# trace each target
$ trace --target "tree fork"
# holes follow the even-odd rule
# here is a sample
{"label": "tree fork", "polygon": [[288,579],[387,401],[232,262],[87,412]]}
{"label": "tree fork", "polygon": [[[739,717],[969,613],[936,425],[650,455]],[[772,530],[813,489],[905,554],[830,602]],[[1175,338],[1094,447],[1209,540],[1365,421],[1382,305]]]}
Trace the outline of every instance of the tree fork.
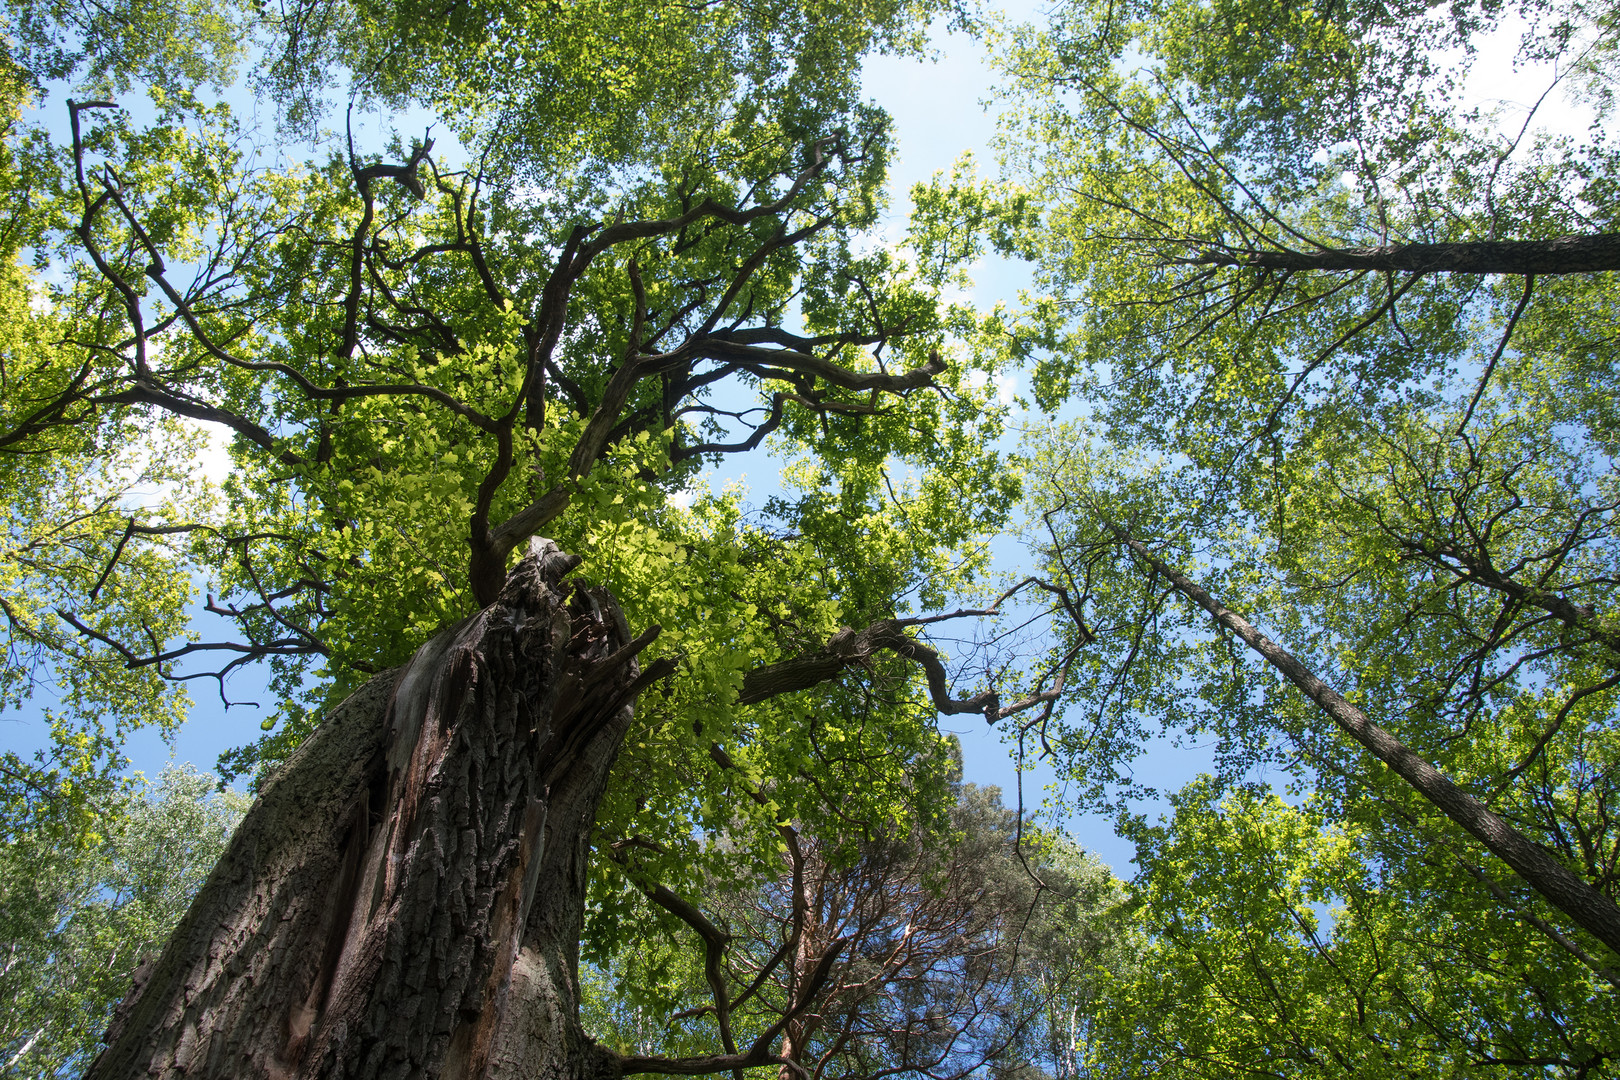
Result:
{"label": "tree fork", "polygon": [[1105,525],[1128,549],[1187,598],[1205,610],[1220,625],[1229,629],[1322,708],[1338,727],[1404,779],[1429,802],[1482,843],[1548,901],[1620,956],[1620,910],[1614,903],[1450,779],[1313,674],[1299,660],[1259,632],[1249,621],[1229,610],[1119,526],[1109,522]]}
{"label": "tree fork", "polygon": [[635,694],[672,668],[667,660],[640,669],[635,657],[657,628],[634,639],[607,593],[562,581],[580,560],[536,539],[492,606],[432,638],[402,669],[375,677],[336,709],[267,786],[163,952],[117,1011],[89,1078],[175,1076],[296,1078],[402,1076],[572,1078],[619,1076],[619,1058],[586,1038],[577,1021],[577,969],[590,832],[608,772],[629,724]]}

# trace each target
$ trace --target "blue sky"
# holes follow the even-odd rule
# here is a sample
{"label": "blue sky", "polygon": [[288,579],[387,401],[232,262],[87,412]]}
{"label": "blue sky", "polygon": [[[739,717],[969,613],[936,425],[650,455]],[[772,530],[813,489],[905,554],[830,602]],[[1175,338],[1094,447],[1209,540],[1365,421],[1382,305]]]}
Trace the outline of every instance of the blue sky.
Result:
{"label": "blue sky", "polygon": [[[898,239],[906,224],[911,186],[949,168],[965,151],[975,154],[981,175],[993,175],[997,166],[991,145],[996,123],[995,111],[986,106],[995,79],[983,46],[962,34],[935,35],[936,58],[925,60],[879,56],[867,63],[864,84],[869,96],[889,110],[895,121],[899,152],[891,176],[894,196],[884,227],[884,239]],[[154,775],[171,759],[210,768],[221,751],[254,739],[266,709],[243,706],[226,712],[209,683],[192,683],[197,709],[171,749],[152,731],[136,733],[127,748],[135,767]],[[1546,83],[1538,72],[1513,72],[1511,31],[1487,43],[1466,92],[1476,100],[1506,101],[1504,128],[1524,115],[1518,100],[1533,101]],[[1010,750],[998,733],[976,717],[946,717],[941,726],[962,736],[968,780],[1002,787],[1010,804],[1017,779]],[[1021,266],[992,259],[974,268],[973,300],[986,307],[999,300],[1014,303],[1029,277]],[[1203,756],[1197,751],[1158,747],[1141,761],[1149,783],[1174,787],[1197,771]],[[1104,820],[1068,819],[1074,838],[1121,872],[1128,873],[1132,849],[1115,838]],[[40,744],[39,724],[21,721],[0,726],[0,745],[21,751]],[[1544,110],[1553,126],[1566,130],[1584,128],[1585,116],[1564,106],[1555,91]],[[232,699],[270,703],[255,675],[248,672],[229,684]],[[1026,807],[1038,804],[1053,777],[1050,769],[1036,769],[1024,778]],[[736,471],[753,471],[757,493],[774,487],[771,462],[754,457]],[[1013,542],[1003,542],[995,550],[1002,569],[1011,569],[1023,554]],[[1015,18],[1038,18],[1038,6],[1026,3],[1013,7]]]}
{"label": "blue sky", "polygon": [[[884,241],[902,238],[910,210],[909,189],[951,166],[964,152],[974,153],[982,175],[994,173],[995,109],[989,105],[994,77],[984,46],[963,34],[937,34],[933,58],[879,57],[868,62],[863,81],[868,94],[894,116],[898,152],[891,175],[892,202],[882,228]],[[170,761],[211,769],[221,752],[254,740],[274,703],[263,685],[264,671],[248,667],[227,682],[226,694],[238,705],[226,709],[212,681],[193,681],[189,687],[195,702],[191,717],[171,746],[152,728],[133,733],[125,748],[134,768],[155,776]],[[1014,764],[1015,747],[1005,744],[1001,733],[976,716],[941,717],[941,727],[961,737],[968,781],[1000,786],[1009,805],[1015,803],[1020,776]],[[1000,301],[1014,302],[1029,278],[1025,268],[991,257],[973,269],[972,299],[985,307]],[[1077,840],[1123,872],[1133,851],[1115,838],[1105,821],[1069,819]],[[710,479],[717,485],[741,476],[750,483],[751,501],[760,504],[776,487],[774,461],[751,454]],[[26,752],[44,744],[43,724],[25,715],[0,725],[0,745]],[[1035,768],[1023,776],[1024,804],[1031,809],[1042,802],[1054,778],[1051,768]],[[999,569],[1014,570],[1024,554],[1014,540],[1003,539],[994,546]],[[204,466],[218,480],[227,464],[221,439]],[[355,120],[366,128],[392,121],[403,130],[410,129],[409,120],[366,115]],[[202,633],[231,634],[230,626],[206,626],[221,621],[203,615]],[[1007,394],[1017,389],[1015,380],[1001,387]],[[1159,755],[1157,764],[1169,764],[1172,759]],[[1018,14],[1034,17],[1033,8]],[[971,637],[971,627],[958,631]]]}
{"label": "blue sky", "polygon": [[[889,110],[894,118],[899,150],[892,174],[893,199],[884,224],[885,239],[898,239],[904,230],[910,207],[909,188],[949,168],[965,152],[973,152],[984,175],[996,167],[990,144],[996,128],[995,110],[987,105],[994,77],[983,45],[961,34],[936,34],[933,59],[878,57],[868,63],[863,81],[869,96]],[[126,748],[134,767],[154,776],[170,760],[210,768],[222,751],[255,739],[272,702],[258,673],[249,670],[230,681],[227,692],[233,701],[248,703],[225,710],[211,682],[197,681],[190,685],[196,708],[171,748],[151,729],[135,733]],[[1009,805],[1015,802],[1019,776],[1014,764],[1014,747],[1004,744],[1000,732],[975,717],[941,717],[942,727],[962,738],[967,780],[1001,786]],[[974,268],[973,300],[987,306],[1001,300],[1012,302],[1029,277],[1024,267],[992,258]],[[1113,837],[1105,822],[1072,820],[1080,842],[1123,871],[1132,851]],[[734,475],[751,473],[752,501],[761,501],[774,487],[774,463],[752,455],[731,473],[710,478],[718,484]],[[1024,777],[1024,804],[1032,808],[1041,802],[1054,776],[1049,768],[1038,768]],[[1014,542],[997,544],[998,566],[1011,571],[1023,553]],[[33,742],[26,731],[0,731],[0,740],[17,747]],[[1003,390],[1013,392],[1017,384],[1008,381]]]}

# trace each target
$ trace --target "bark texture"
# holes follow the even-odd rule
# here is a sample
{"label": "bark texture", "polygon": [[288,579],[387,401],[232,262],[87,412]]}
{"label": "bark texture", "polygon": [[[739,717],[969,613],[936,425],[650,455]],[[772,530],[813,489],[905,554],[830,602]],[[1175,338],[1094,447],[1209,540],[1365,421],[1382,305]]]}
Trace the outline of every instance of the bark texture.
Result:
{"label": "bark texture", "polygon": [[664,674],[662,663],[640,672],[634,656],[658,631],[633,639],[607,593],[561,580],[580,560],[536,540],[491,606],[426,643],[403,669],[378,676],[336,709],[266,788],[163,953],[120,1007],[90,1077],[462,1077],[589,1078],[619,1075],[616,1056],[586,1039],[577,1021],[577,948],[583,916],[589,829],[639,688]]}

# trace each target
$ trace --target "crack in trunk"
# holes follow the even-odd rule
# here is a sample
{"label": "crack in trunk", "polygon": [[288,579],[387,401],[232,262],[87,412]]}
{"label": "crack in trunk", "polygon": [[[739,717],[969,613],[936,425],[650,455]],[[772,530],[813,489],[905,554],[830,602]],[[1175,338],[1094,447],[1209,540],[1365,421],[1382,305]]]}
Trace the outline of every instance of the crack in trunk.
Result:
{"label": "crack in trunk", "polygon": [[161,956],[115,1014],[105,1048],[86,1077],[475,1077],[580,1078],[619,1075],[618,1057],[588,1040],[577,1020],[577,970],[590,832],[611,764],[630,723],[635,692],[670,669],[664,660],[641,671],[635,657],[657,629],[634,638],[607,592],[562,581],[580,560],[536,539],[491,606],[426,643],[404,668],[377,676],[335,709],[264,790]]}

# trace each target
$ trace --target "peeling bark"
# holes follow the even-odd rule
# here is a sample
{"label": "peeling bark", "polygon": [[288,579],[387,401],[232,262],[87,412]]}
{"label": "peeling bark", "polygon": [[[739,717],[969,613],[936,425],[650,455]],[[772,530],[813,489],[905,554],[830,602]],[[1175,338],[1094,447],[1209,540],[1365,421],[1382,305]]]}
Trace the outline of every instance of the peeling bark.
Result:
{"label": "peeling bark", "polygon": [[658,631],[632,639],[611,596],[561,580],[580,561],[536,540],[491,606],[426,643],[404,668],[375,677],[335,710],[267,786],[155,966],[120,1007],[89,1077],[466,1077],[587,1078],[619,1075],[618,1058],[588,1041],[577,1020],[577,971],[591,825],[639,688],[667,673],[666,661],[641,672],[634,656]]}

